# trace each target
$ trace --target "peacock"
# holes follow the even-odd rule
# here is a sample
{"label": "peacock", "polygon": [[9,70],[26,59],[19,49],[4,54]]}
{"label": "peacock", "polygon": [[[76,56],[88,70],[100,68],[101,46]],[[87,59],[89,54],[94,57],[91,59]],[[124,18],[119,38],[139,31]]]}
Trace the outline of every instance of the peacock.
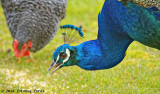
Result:
{"label": "peacock", "polygon": [[41,49],[51,41],[56,34],[57,33],[60,21],[65,17],[67,4],[67,0],[0,0],[1,2],[2,7],[4,11],[9,29],[13,38],[13,46],[16,58],[17,57],[18,58],[28,56],[30,55],[30,51],[35,52],[39,51]]}
{"label": "peacock", "polygon": [[[129,46],[133,41],[137,41],[147,46],[160,50],[160,2],[155,0],[139,0],[141,1],[135,0],[137,1],[131,0],[105,0],[103,7],[101,11],[98,16],[98,25],[99,27],[97,39],[84,42],[79,45],[75,46],[70,46],[70,43],[68,42],[57,48],[53,54],[53,58],[48,70],[52,69],[54,67],[53,71],[50,73],[52,74],[58,69],[59,69],[65,66],[71,66],[76,65],[83,69],[88,70],[97,70],[108,69],[113,67],[117,65],[123,60],[126,55],[126,51]],[[83,35],[81,34],[79,33],[79,35]]]}

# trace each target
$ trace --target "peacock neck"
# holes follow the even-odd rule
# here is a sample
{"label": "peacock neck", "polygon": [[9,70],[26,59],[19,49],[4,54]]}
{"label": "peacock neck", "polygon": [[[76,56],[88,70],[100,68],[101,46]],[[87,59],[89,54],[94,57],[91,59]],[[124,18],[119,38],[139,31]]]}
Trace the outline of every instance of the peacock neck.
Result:
{"label": "peacock neck", "polygon": [[[80,61],[77,65],[84,69],[89,70],[96,70],[112,68],[118,64],[124,59],[126,51],[128,47],[132,42],[133,40],[128,34],[126,29],[122,26],[121,25],[121,19],[119,19],[120,15],[118,15],[124,13],[125,13],[126,10],[123,6],[119,1],[115,0],[106,0],[104,4],[103,8],[98,17],[99,30],[98,33],[98,38],[95,40],[88,41],[83,43],[76,47],[79,49],[79,61]],[[121,10],[125,10],[124,12],[118,12],[121,11]],[[117,8],[118,5],[118,10]]]}
{"label": "peacock neck", "polygon": [[86,70],[96,70],[112,68],[113,67],[120,63],[124,58],[125,57],[125,53],[128,47],[132,41],[132,39],[129,39],[123,36],[117,34],[113,34],[113,31],[112,33],[108,33],[105,40],[103,40],[99,38],[95,40],[88,41],[81,44],[76,47],[79,55],[78,57],[79,59],[79,63],[77,65],[82,68]]}

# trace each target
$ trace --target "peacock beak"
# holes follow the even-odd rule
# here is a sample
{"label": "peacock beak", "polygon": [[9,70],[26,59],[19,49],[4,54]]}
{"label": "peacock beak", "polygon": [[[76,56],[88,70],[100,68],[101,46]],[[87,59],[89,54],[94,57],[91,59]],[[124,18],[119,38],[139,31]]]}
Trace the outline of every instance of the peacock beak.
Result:
{"label": "peacock beak", "polygon": [[65,63],[61,63],[57,64],[58,63],[53,60],[51,63],[51,64],[48,69],[49,72],[54,66],[54,68],[51,73],[51,75],[63,65]]}

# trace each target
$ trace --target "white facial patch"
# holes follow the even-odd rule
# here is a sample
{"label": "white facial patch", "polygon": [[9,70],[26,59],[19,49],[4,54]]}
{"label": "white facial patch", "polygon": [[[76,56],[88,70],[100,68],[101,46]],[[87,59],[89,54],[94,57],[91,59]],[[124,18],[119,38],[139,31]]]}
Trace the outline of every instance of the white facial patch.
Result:
{"label": "white facial patch", "polygon": [[56,61],[56,64],[59,59],[59,54]]}
{"label": "white facial patch", "polygon": [[70,53],[69,49],[66,49],[66,52],[67,56],[63,61],[64,64],[67,60],[68,62],[69,56],[70,58]]}

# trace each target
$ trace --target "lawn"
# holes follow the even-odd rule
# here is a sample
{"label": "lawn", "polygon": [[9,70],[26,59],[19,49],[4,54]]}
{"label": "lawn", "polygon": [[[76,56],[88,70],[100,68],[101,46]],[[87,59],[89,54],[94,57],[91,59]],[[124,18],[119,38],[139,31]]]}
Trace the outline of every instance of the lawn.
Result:
{"label": "lawn", "polygon": [[[160,51],[152,48],[147,48],[143,45],[137,42],[133,42],[129,47],[127,51],[127,54],[124,60],[118,65],[112,69],[96,71],[87,71],[82,69],[77,66],[65,67],[57,71],[52,75],[48,72],[48,68],[50,64],[52,58],[52,54],[57,47],[63,44],[60,32],[57,35],[47,46],[37,53],[33,54],[33,56],[37,63],[27,61],[27,58],[22,58],[21,63],[17,63],[17,61],[14,55],[12,45],[13,40],[8,29],[3,12],[2,8],[0,8],[0,68],[0,93],[9,90],[15,90],[14,93],[17,94],[17,90],[32,90],[32,94],[36,88],[36,90],[44,90],[44,93],[39,94],[53,94],[51,93],[60,94],[100,94],[117,93],[124,94],[124,93],[128,94],[147,93],[147,94],[160,93]],[[85,35],[84,39],[78,41],[71,45],[76,45],[88,40],[96,39],[98,31],[98,26],[97,17],[100,10],[103,4],[103,0],[68,0],[68,5],[66,18],[60,24],[66,24],[83,25],[83,30]]]}

